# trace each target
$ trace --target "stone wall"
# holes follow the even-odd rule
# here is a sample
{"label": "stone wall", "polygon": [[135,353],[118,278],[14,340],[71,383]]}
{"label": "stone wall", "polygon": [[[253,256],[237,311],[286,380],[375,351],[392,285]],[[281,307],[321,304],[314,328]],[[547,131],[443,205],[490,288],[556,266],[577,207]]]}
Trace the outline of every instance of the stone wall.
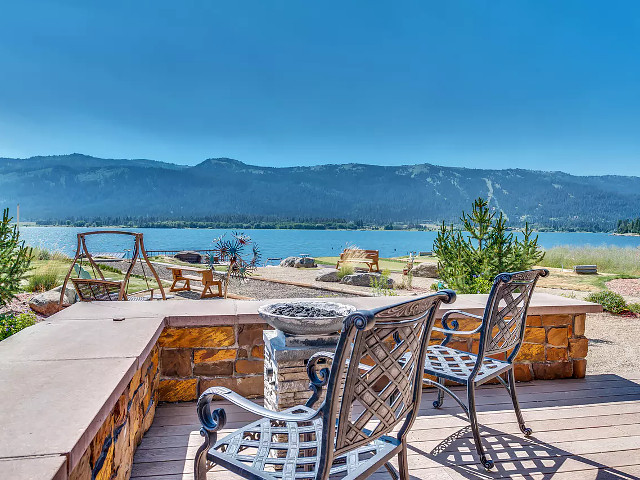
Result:
{"label": "stone wall", "polygon": [[125,480],[129,478],[133,461],[134,453],[144,434],[152,424],[158,400],[159,364],[159,348],[155,346],[140,369],[136,371],[132,379],[84,453],[79,462],[69,475],[69,480]]}
{"label": "stone wall", "polygon": [[264,378],[263,374],[264,354],[263,330],[270,327],[263,323],[175,328],[166,327],[158,341],[160,349],[160,367],[159,400],[169,402],[194,400],[210,386],[225,386],[244,396],[263,396]]}
{"label": "stone wall", "polygon": [[[265,386],[263,329],[269,328],[265,323],[225,326],[211,326],[176,328],[166,328],[159,339],[160,353],[160,373],[159,400],[169,402],[194,400],[210,386],[226,386],[244,396],[254,397],[263,396]],[[553,314],[528,316],[524,342],[515,363],[516,380],[529,381],[535,379],[580,378],[585,377],[588,340],[584,335],[586,314]],[[277,372],[280,382],[291,381],[304,387],[294,392],[278,392],[284,397],[288,396],[302,404],[309,395],[305,364],[301,360],[300,365],[288,365],[287,375]],[[448,345],[454,348],[477,353],[479,334],[471,338],[454,336]],[[459,330],[471,330],[479,324],[473,319],[459,318]],[[439,343],[443,337],[437,332],[432,333],[432,343]],[[505,353],[497,358],[507,358]]]}

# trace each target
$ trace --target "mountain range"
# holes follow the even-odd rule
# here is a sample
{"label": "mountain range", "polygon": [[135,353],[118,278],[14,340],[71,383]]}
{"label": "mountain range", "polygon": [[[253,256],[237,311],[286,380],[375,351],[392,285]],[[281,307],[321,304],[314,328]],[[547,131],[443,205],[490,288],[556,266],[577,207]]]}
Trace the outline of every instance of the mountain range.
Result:
{"label": "mountain range", "polygon": [[640,177],[614,176],[577,176],[564,173],[516,169],[493,170],[452,167],[427,164],[392,166],[357,164],[332,164],[281,168],[253,166],[229,158],[211,158],[191,167],[150,160],[103,159],[80,154],[57,156],[41,156],[24,159],[0,158],[0,206],[13,206],[20,202],[22,219],[34,221],[105,217],[152,217],[162,219],[180,219],[240,215],[278,219],[339,219],[379,223],[394,222],[431,223],[456,221],[463,209],[468,210],[474,198],[481,196],[489,199],[491,206],[505,214],[512,225],[521,225],[526,221],[540,227],[579,229],[612,229],[618,219],[640,216]]}

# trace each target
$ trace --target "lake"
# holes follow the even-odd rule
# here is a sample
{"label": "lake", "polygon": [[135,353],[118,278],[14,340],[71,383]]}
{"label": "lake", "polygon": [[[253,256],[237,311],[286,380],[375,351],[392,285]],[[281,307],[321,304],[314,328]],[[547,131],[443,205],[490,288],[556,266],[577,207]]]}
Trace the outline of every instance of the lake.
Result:
{"label": "lake", "polygon": [[[244,230],[259,245],[263,261],[270,257],[284,257],[293,255],[306,254],[313,256],[336,256],[347,246],[353,245],[366,249],[378,249],[382,258],[403,255],[411,251],[430,251],[437,232],[433,231],[356,231],[334,230]],[[144,234],[146,250],[197,250],[213,248],[213,240],[223,234],[230,238],[232,230],[204,229],[170,229],[143,228],[134,230]],[[539,242],[545,248],[564,245],[579,246],[599,246],[640,247],[640,236],[619,236],[603,233],[544,232],[539,234]],[[101,229],[91,228],[61,227],[21,227],[20,234],[27,244],[73,255],[76,247],[76,234],[80,232]],[[93,252],[120,252],[133,246],[130,238],[117,235],[91,237],[87,238],[87,247]]]}

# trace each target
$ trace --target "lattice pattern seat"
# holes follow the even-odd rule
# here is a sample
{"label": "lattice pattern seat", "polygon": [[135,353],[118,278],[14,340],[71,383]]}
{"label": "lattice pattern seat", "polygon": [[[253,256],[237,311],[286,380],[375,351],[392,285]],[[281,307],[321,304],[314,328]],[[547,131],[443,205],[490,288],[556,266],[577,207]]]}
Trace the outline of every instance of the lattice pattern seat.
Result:
{"label": "lattice pattern seat", "polygon": [[[467,384],[473,370],[477,361],[477,355],[470,353],[439,345],[435,345],[428,348],[425,365],[425,369],[437,376],[465,384]],[[511,368],[511,364],[506,361],[485,357],[477,374],[473,379],[476,384],[480,384],[491,378],[504,372]]]}
{"label": "lattice pattern seat", "polygon": [[[246,426],[219,440],[209,452],[210,459],[221,465],[234,470],[240,469],[249,474],[258,472],[261,477],[275,480],[290,479],[314,479],[317,473],[319,460],[319,442],[322,437],[323,423],[322,417],[306,422],[287,422],[276,420],[262,419]],[[331,478],[347,478],[367,469],[389,455],[400,444],[396,438],[382,437],[368,444],[335,459],[330,470]],[[308,413],[313,411],[307,407],[295,407],[284,411],[286,413]]]}

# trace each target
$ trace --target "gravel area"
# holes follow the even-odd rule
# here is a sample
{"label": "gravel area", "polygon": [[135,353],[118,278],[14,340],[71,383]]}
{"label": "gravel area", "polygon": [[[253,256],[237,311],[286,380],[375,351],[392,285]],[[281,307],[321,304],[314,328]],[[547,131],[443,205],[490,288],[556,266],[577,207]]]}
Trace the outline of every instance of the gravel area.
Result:
{"label": "gravel area", "polygon": [[[257,275],[263,278],[279,280],[310,284],[318,287],[329,286],[332,288],[343,290],[346,294],[353,293],[360,293],[371,294],[371,288],[358,286],[346,285],[335,282],[321,282],[314,280],[320,271],[325,268],[332,268],[328,265],[321,265],[316,268],[301,268],[279,267],[274,266],[268,267],[261,267],[257,269]],[[438,280],[434,279],[417,277],[413,277],[413,281],[412,285],[415,292],[430,291],[430,285]],[[397,285],[401,284],[403,280],[401,273],[391,273],[390,277],[395,281]],[[411,294],[406,290],[396,289],[399,295]]]}
{"label": "gravel area", "polygon": [[640,297],[640,279],[615,279],[610,281],[606,283],[607,288],[612,291],[621,295],[624,297]]}
{"label": "gravel area", "polygon": [[607,313],[587,314],[585,335],[589,340],[589,349],[587,357],[587,374],[617,374],[622,376],[629,375],[637,375],[640,370],[640,357],[638,349],[638,340],[640,336],[640,318],[614,315]]}
{"label": "gravel area", "polygon": [[22,313],[28,313],[32,314],[36,316],[39,321],[47,317],[45,317],[33,311],[30,307],[28,301],[36,294],[28,292],[30,293],[22,293],[17,295],[9,304],[4,307],[0,307],[0,314],[12,312],[17,314]]}

